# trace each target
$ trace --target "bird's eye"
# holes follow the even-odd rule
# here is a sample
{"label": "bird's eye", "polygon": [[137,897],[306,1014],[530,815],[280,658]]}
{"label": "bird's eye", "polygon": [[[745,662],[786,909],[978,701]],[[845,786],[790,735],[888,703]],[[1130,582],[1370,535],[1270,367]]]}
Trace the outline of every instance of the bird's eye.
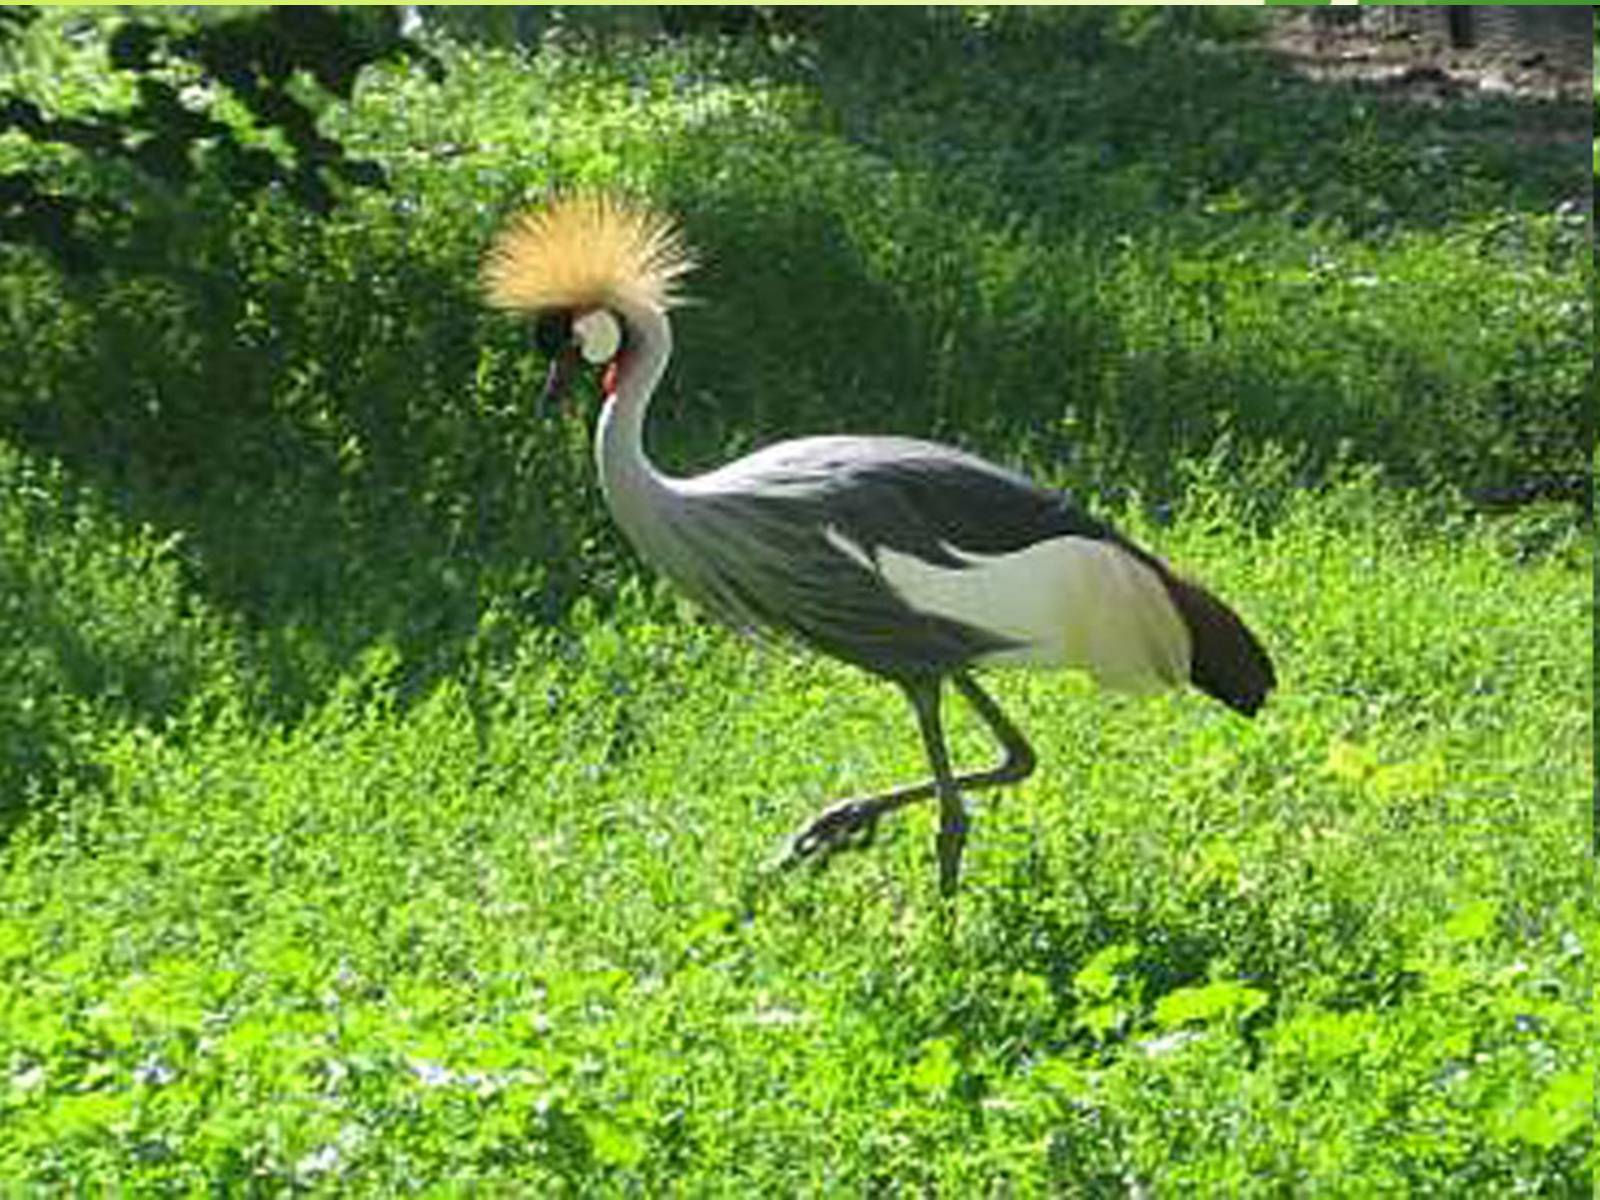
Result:
{"label": "bird's eye", "polygon": [[572,325],[572,331],[584,360],[593,366],[610,362],[616,356],[622,345],[622,330],[615,316],[605,309],[595,309],[577,318]]}
{"label": "bird's eye", "polygon": [[570,313],[563,311],[541,313],[535,324],[533,335],[536,347],[544,356],[555,356],[572,341],[573,325]]}

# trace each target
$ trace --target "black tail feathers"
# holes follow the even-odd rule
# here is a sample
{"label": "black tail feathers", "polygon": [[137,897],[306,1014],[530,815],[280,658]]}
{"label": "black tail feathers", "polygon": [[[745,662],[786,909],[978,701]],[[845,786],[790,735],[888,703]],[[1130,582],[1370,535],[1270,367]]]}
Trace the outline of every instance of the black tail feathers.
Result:
{"label": "black tail feathers", "polygon": [[1164,570],[1162,579],[1191,636],[1191,683],[1244,715],[1253,717],[1277,682],[1272,662],[1258,639],[1227,605],[1199,585]]}

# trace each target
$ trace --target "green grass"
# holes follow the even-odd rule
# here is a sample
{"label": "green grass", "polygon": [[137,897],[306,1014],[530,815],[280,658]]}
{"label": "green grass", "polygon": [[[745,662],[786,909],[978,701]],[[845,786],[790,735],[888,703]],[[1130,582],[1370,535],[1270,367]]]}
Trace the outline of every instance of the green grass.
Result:
{"label": "green grass", "polygon": [[[0,1179],[22,1193],[693,1193],[1587,1195],[1593,1148],[1592,530],[1558,503],[1487,518],[1464,496],[1587,465],[1592,454],[1587,244],[1553,211],[1568,177],[1450,132],[1468,119],[1298,83],[1244,49],[1131,16],[1017,16],[954,18],[838,18],[777,56],[730,44],[455,52],[442,90],[398,71],[368,84],[340,134],[391,165],[397,186],[317,225],[271,204],[188,223],[167,267],[72,282],[16,251],[1,261],[0,535]],[[1283,687],[1250,724],[1191,694],[1131,702],[1064,675],[992,677],[1043,760],[1030,782],[979,806],[963,893],[952,911],[937,901],[930,812],[893,818],[871,851],[777,878],[760,868],[817,806],[923,772],[910,715],[894,690],[830,662],[750,645],[684,612],[610,531],[590,476],[585,411],[535,412],[538,369],[522,334],[476,308],[474,262],[505,209],[552,177],[629,184],[679,209],[709,259],[652,432],[662,460],[695,465],[785,433],[892,428],[953,438],[1074,488],[1237,603],[1276,655]],[[963,713],[952,731],[961,762],[992,753]],[[1448,169],[1419,181],[1418,152],[1445,143]]]}

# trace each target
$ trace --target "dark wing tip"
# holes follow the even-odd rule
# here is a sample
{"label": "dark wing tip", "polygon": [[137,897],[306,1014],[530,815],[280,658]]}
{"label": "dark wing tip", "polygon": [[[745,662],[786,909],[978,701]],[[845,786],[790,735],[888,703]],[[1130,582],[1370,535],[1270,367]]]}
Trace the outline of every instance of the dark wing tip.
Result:
{"label": "dark wing tip", "polygon": [[1244,716],[1255,716],[1278,681],[1270,658],[1256,636],[1229,607],[1199,585],[1163,571],[1163,581],[1189,631],[1191,640],[1191,683]]}

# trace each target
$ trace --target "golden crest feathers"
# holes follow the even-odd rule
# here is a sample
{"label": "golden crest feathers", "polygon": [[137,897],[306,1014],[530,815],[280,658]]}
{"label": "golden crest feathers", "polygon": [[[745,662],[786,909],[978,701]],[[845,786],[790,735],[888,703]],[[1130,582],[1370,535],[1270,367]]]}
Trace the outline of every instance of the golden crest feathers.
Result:
{"label": "golden crest feathers", "polygon": [[606,306],[619,302],[648,305],[663,310],[681,302],[677,281],[696,264],[676,222],[666,215],[606,193],[581,192],[559,195],[543,206],[515,216],[498,234],[484,262],[480,276],[488,304],[517,312]]}

